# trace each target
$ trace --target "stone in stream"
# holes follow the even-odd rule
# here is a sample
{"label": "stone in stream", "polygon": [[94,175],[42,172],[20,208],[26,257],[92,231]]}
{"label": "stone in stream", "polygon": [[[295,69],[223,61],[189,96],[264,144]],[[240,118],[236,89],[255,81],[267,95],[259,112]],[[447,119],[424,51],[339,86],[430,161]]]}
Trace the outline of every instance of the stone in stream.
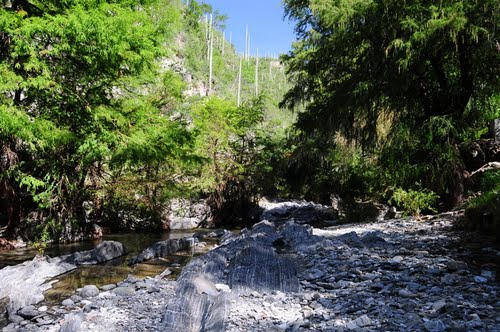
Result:
{"label": "stone in stream", "polygon": [[[8,266],[0,270],[0,298],[9,297],[8,311],[13,314],[19,309],[29,305],[38,303],[44,299],[43,292],[52,286],[47,280],[74,269],[79,265],[97,264],[125,255],[125,247],[120,243],[112,241],[104,241],[95,248],[91,250],[53,258],[37,256],[32,260],[13,266]],[[4,310],[0,315],[5,314]]]}
{"label": "stone in stream", "polygon": [[79,295],[83,298],[95,297],[95,296],[99,295],[99,289],[94,285],[86,285],[80,290]]}
{"label": "stone in stream", "polygon": [[129,260],[129,265],[140,263],[144,261],[154,259],[152,258],[165,257],[175,254],[179,251],[187,250],[191,248],[196,244],[198,240],[192,237],[188,238],[174,239],[169,239],[164,241],[160,241],[156,243],[142,251],[139,255]]}

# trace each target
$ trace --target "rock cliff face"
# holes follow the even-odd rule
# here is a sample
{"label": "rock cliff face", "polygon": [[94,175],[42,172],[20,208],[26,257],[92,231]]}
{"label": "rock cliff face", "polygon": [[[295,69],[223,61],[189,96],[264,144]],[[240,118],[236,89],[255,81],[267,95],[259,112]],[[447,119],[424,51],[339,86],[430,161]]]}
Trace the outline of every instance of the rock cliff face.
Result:
{"label": "rock cliff face", "polygon": [[[250,230],[242,231],[241,235],[235,238],[226,238],[220,247],[193,261],[184,268],[182,273],[179,277],[175,296],[168,302],[161,327],[168,331],[222,331],[226,329],[226,314],[231,304],[231,298],[240,294],[247,294],[253,291],[266,292],[274,291],[293,292],[299,291],[300,287],[295,264],[284,255],[278,254],[276,248],[292,244],[294,240],[285,235],[293,233],[286,230],[292,224],[286,224],[280,230],[266,220],[257,224]],[[313,233],[305,231],[302,234],[311,239]],[[307,230],[306,226],[292,225]]]}

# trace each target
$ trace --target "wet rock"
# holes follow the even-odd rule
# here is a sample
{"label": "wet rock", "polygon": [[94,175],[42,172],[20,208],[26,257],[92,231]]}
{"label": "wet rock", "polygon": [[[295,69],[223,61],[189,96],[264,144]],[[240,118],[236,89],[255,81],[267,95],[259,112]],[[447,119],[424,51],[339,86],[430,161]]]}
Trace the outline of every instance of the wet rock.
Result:
{"label": "wet rock", "polygon": [[95,296],[99,295],[99,289],[94,285],[87,285],[83,287],[79,293],[79,295],[83,298],[95,297]]}
{"label": "wet rock", "polygon": [[156,243],[144,250],[137,256],[129,260],[129,264],[135,264],[155,258],[162,257],[166,257],[174,254],[180,251],[187,250],[191,248],[196,244],[198,240],[192,237],[190,238],[172,239],[161,241]]}

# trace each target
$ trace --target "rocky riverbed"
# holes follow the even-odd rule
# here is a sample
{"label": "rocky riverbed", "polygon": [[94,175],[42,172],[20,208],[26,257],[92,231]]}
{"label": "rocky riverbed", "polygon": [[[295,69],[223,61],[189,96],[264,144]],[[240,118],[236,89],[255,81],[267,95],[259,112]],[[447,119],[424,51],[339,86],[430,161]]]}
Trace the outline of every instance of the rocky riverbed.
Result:
{"label": "rocky riverbed", "polygon": [[[176,325],[172,320],[198,319],[200,324],[186,325],[182,331],[441,331],[500,331],[500,287],[496,274],[500,252],[491,247],[482,249],[482,253],[489,255],[493,264],[480,264],[471,260],[471,252],[459,246],[457,234],[451,230],[455,215],[448,214],[422,221],[396,219],[368,224],[335,226],[321,229],[280,221],[279,226],[265,221],[236,237],[226,236],[219,247],[187,265],[177,281],[166,279],[168,272],[155,278],[137,279],[131,277],[120,283],[99,288],[90,285],[83,288],[57,306],[39,305],[25,308],[9,318],[11,322],[3,331],[181,331],[168,328]],[[223,271],[214,266],[214,258],[219,259]],[[271,269],[274,260],[279,263],[279,268]],[[256,261],[247,261],[244,257],[254,257]],[[178,315],[187,312],[191,313],[183,318]],[[244,244],[244,249],[232,252]]]}

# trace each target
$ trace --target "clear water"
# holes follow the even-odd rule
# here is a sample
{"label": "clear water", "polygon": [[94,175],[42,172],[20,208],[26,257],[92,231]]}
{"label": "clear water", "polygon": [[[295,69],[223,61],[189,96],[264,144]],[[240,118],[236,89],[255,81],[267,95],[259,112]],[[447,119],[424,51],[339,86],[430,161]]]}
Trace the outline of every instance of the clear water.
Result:
{"label": "clear water", "polygon": [[[198,249],[187,252],[180,252],[165,258],[156,259],[130,266],[127,263],[129,259],[139,254],[142,250],[159,241],[192,236],[195,231],[175,231],[171,232],[107,234],[101,240],[93,241],[86,241],[67,244],[52,245],[45,250],[45,254],[52,257],[68,254],[78,251],[89,250],[93,248],[103,241],[111,240],[123,243],[128,251],[127,255],[103,264],[80,267],[63,275],[58,276],[53,282],[52,288],[45,293],[47,304],[57,304],[68,297],[78,288],[88,285],[102,286],[122,281],[130,275],[140,278],[144,278],[148,276],[155,276],[161,273],[168,267],[173,271],[171,278],[175,278],[182,268],[192,257],[207,251],[215,241],[203,240],[209,244],[203,249]],[[31,259],[38,253],[34,248],[20,248],[13,250],[0,252],[0,268],[9,265],[18,264]]]}

